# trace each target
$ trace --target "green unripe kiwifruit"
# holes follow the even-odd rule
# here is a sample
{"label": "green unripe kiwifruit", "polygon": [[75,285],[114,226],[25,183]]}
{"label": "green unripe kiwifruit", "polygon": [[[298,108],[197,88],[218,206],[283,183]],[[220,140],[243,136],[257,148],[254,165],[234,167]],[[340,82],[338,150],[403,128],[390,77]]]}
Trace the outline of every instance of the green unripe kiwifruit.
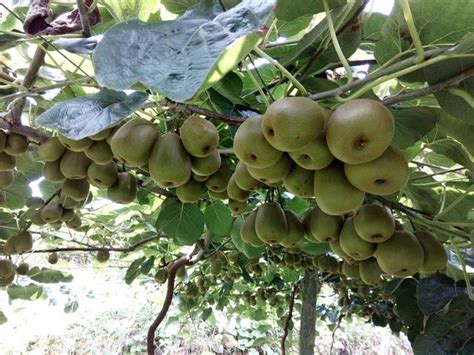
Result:
{"label": "green unripe kiwifruit", "polygon": [[202,196],[206,190],[205,185],[201,182],[196,181],[192,178],[183,185],[176,187],[176,194],[179,200],[184,203],[194,203],[198,201]]}
{"label": "green unripe kiwifruit", "polygon": [[239,215],[243,213],[246,209],[248,204],[247,205],[247,201],[238,201],[231,199],[229,199],[228,204],[228,206],[234,215]]}
{"label": "green unripe kiwifruit", "polygon": [[249,167],[265,168],[275,164],[281,157],[283,153],[270,145],[262,133],[262,116],[258,115],[247,119],[240,125],[234,137],[234,141],[233,145],[235,154],[238,158],[241,161]]}
{"label": "green unripe kiwifruit", "polygon": [[66,196],[62,195],[61,194],[60,202],[61,206],[65,209],[69,209],[78,208],[82,207],[83,201],[77,201],[70,198]]}
{"label": "green unripe kiwifruit", "polygon": [[50,254],[49,254],[48,258],[48,262],[53,265],[57,264],[59,260],[58,254],[55,252]]}
{"label": "green unripe kiwifruit", "polygon": [[240,161],[239,161],[235,169],[234,175],[236,184],[243,190],[252,191],[256,190],[262,186],[263,184],[252,176],[249,172],[247,166]]}
{"label": "green unripe kiwifruit", "polygon": [[110,146],[114,156],[127,165],[133,167],[138,167],[144,165],[149,161],[151,153],[156,141],[158,134],[153,124],[148,120],[141,118],[135,118],[130,120],[123,125],[114,133],[110,142]]}
{"label": "green unripe kiwifruit", "polygon": [[15,238],[15,248],[16,252],[21,254],[22,253],[31,251],[33,247],[33,240],[32,236],[30,232],[25,230],[19,231]]}
{"label": "green unripe kiwifruit", "polygon": [[294,165],[290,171],[283,180],[283,184],[286,190],[291,193],[297,196],[304,198],[309,198],[314,196],[314,171],[304,169],[297,165]]}
{"label": "green unripe kiwifruit", "polygon": [[205,119],[198,116],[192,116],[184,122],[180,128],[180,133],[181,139],[186,150],[189,154],[195,157],[205,157],[211,154],[211,152],[216,150],[219,142],[219,134],[217,128],[212,123]]}
{"label": "green unripe kiwifruit", "polygon": [[41,209],[40,215],[42,220],[44,220],[46,223],[51,224],[60,221],[63,211],[63,207],[58,203],[53,200],[44,205]]}
{"label": "green unripe kiwifruit", "polygon": [[343,218],[340,216],[330,215],[324,212],[316,205],[311,211],[309,217],[308,231],[316,241],[321,242],[327,242],[334,241],[338,240],[339,236],[343,223]]}
{"label": "green unripe kiwifruit", "polygon": [[7,286],[13,283],[15,276],[14,272],[10,277],[6,278],[0,278],[0,287],[3,286]]}
{"label": "green unripe kiwifruit", "polygon": [[61,160],[55,160],[57,161],[47,162],[45,163],[42,168],[42,174],[44,178],[48,181],[55,182],[59,182],[64,181],[65,177],[61,171],[60,166]]}
{"label": "green unripe kiwifruit", "polygon": [[363,260],[367,259],[373,255],[376,249],[376,245],[372,243],[366,241],[361,238],[357,233],[354,227],[354,218],[350,216],[345,222],[340,233],[339,240],[340,245],[343,250],[346,253],[355,260]]}
{"label": "green unripe kiwifruit", "polygon": [[109,145],[104,139],[100,141],[96,141],[89,147],[84,151],[85,155],[94,162],[101,165],[106,164],[112,161],[114,156],[111,149]]}
{"label": "green unripe kiwifruit", "polygon": [[341,273],[347,277],[348,278],[354,279],[358,279],[360,278],[359,265],[360,264],[356,263],[351,264],[345,260],[342,262],[341,269]]}
{"label": "green unripe kiwifruit", "polygon": [[63,208],[63,213],[60,219],[61,222],[66,222],[70,221],[74,218],[75,214],[75,210],[73,209]]}
{"label": "green unripe kiwifruit", "polygon": [[179,136],[174,133],[167,133],[158,137],[152,149],[149,162],[149,168],[150,174],[154,181],[164,188],[176,187],[184,184],[191,178],[191,159],[184,147]]}
{"label": "green unripe kiwifruit", "polygon": [[66,150],[62,156],[60,162],[60,170],[63,175],[67,178],[72,179],[81,179],[86,177],[88,168],[92,162],[83,152],[75,152],[70,150]]}
{"label": "green unripe kiwifruit", "polygon": [[220,168],[221,164],[221,157],[217,149],[211,152],[208,156],[200,158],[196,157],[191,157],[192,171],[195,174],[202,176],[209,176],[215,173]]}
{"label": "green unripe kiwifruit", "polygon": [[338,255],[340,257],[348,262],[352,264],[355,263],[355,260],[351,257],[341,248],[339,240],[334,240],[336,241],[331,241],[330,240],[329,245],[334,254]]}
{"label": "green unripe kiwifruit", "polygon": [[412,233],[405,231],[395,231],[392,238],[382,243],[377,244],[377,248],[375,256],[380,267],[383,271],[394,276],[403,277],[411,276],[420,271],[424,261],[424,253],[423,248],[417,238]]}
{"label": "green unripe kiwifruit", "polygon": [[216,173],[212,175],[206,180],[205,184],[209,191],[216,192],[223,192],[227,190],[227,186],[231,177],[233,173],[228,166],[222,165]]}
{"label": "green unripe kiwifruit", "polygon": [[3,253],[6,255],[13,255],[17,253],[16,249],[15,248],[15,243],[16,235],[12,235],[14,236],[9,237],[5,243],[3,247]]}
{"label": "green unripe kiwifruit", "polygon": [[46,162],[51,162],[56,161],[60,159],[65,150],[64,145],[60,142],[58,137],[51,137],[40,145],[38,149],[38,155],[40,159]]}
{"label": "green unripe kiwifruit", "polygon": [[41,209],[39,209],[33,214],[32,214],[30,219],[31,223],[38,226],[42,226],[46,224],[46,223],[41,217]]}
{"label": "green unripe kiwifruit", "polygon": [[301,167],[305,169],[311,170],[315,170],[322,169],[330,165],[334,161],[334,157],[329,150],[327,144],[325,135],[321,133],[321,135],[307,145],[296,151],[288,153],[293,160],[293,161]]}
{"label": "green unripe kiwifruit", "polygon": [[196,181],[200,182],[204,182],[210,177],[208,176],[204,176],[198,175],[194,173],[192,175],[192,179],[194,179]]}
{"label": "green unripe kiwifruit", "polygon": [[112,130],[112,128],[107,128],[93,135],[89,136],[90,139],[95,141],[99,141],[104,140],[108,137]]}
{"label": "green unripe kiwifruit", "polygon": [[15,168],[16,164],[16,157],[3,152],[1,153],[0,154],[0,171],[7,171],[12,170]]}
{"label": "green unripe kiwifruit", "polygon": [[334,257],[326,255],[320,255],[317,259],[317,264],[319,269],[324,272],[331,273],[335,273],[338,271],[339,267],[338,261]]}
{"label": "green unripe kiwifruit", "polygon": [[359,164],[368,162],[377,158],[388,148],[392,141],[395,129],[394,119],[390,111],[381,103],[377,101],[368,99],[356,99],[343,104],[336,109],[328,121],[326,133],[327,143],[333,156],[342,161],[348,164]]}
{"label": "green unripe kiwifruit", "polygon": [[424,253],[424,258],[422,266],[420,269],[421,272],[426,273],[433,273],[444,268],[446,266],[448,259],[447,251],[446,250],[436,235],[429,231],[423,230],[419,230],[414,233],[416,238],[420,243],[423,249]]}
{"label": "green unripe kiwifruit", "polygon": [[168,276],[168,272],[166,268],[162,268],[157,271],[155,275],[155,281],[160,284],[164,284],[166,281]]}
{"label": "green unripe kiwifruit", "polygon": [[370,285],[374,285],[378,284],[381,280],[382,271],[379,266],[375,258],[370,258],[359,263],[359,272],[361,280],[366,284]]}
{"label": "green unripe kiwifruit", "polygon": [[82,224],[82,221],[79,214],[77,212],[73,215],[75,216],[70,220],[66,222],[66,226],[71,229],[75,230],[79,230]]}
{"label": "green unripe kiwifruit", "polygon": [[0,207],[4,206],[6,202],[6,194],[4,190],[0,190]]}
{"label": "green unripe kiwifruit", "polygon": [[216,192],[209,190],[208,193],[210,197],[210,198],[218,200],[228,200],[229,198],[228,194],[227,196],[227,191],[225,190],[221,192]]}
{"label": "green unripe kiwifruit", "polygon": [[7,279],[12,275],[13,275],[15,271],[15,267],[11,260],[7,259],[4,259],[0,260],[0,279]]}
{"label": "green unripe kiwifruit", "polygon": [[77,201],[81,201],[86,199],[89,193],[90,185],[87,179],[66,179],[63,184],[62,189],[62,193],[66,196],[71,198]]}
{"label": "green unripe kiwifruit", "polygon": [[135,177],[131,173],[125,172],[118,173],[116,182],[114,184],[107,188],[107,196],[111,201],[122,204],[127,204],[132,202],[136,198],[137,190],[137,186]]}
{"label": "green unripe kiwifruit", "polygon": [[29,270],[29,264],[24,262],[23,262],[19,264],[17,268],[17,274],[24,276],[27,275],[27,274]]}
{"label": "green unripe kiwifruit", "polygon": [[355,165],[345,164],[344,169],[345,174],[350,183],[357,188],[362,191],[376,195],[388,195],[396,192],[408,182],[409,170],[408,163],[401,153],[395,147],[389,147],[384,153],[374,160],[364,163]]}
{"label": "green unripe kiwifruit", "polygon": [[0,171],[0,187],[1,189],[5,189],[13,185],[15,181],[15,171],[11,170],[7,171]]}
{"label": "green unripe kiwifruit", "polygon": [[258,236],[255,229],[255,223],[257,214],[257,210],[250,213],[245,219],[243,224],[241,225],[240,234],[243,241],[256,247],[264,246],[264,243]]}
{"label": "green unripe kiwifruit", "polygon": [[302,224],[298,218],[293,212],[289,210],[284,211],[288,227],[288,233],[280,243],[283,247],[289,248],[294,247],[297,243],[303,239],[304,235],[304,229]]}
{"label": "green unripe kiwifruit", "polygon": [[268,108],[263,116],[262,123],[262,132],[269,143],[275,148],[281,151],[289,152],[298,150],[302,148],[318,137],[323,131],[325,123],[324,113],[320,105],[316,102],[308,98],[302,97],[286,97],[272,103]]}
{"label": "green unripe kiwifruit", "polygon": [[250,191],[242,190],[236,183],[234,173],[229,180],[228,182],[227,189],[227,195],[228,195],[230,199],[242,202],[246,201],[249,197],[251,193]]}
{"label": "green unripe kiwifruit", "polygon": [[3,149],[3,152],[14,156],[21,155],[27,152],[28,148],[28,144],[29,142],[27,137],[16,133],[11,132],[7,134],[7,138],[6,143]]}
{"label": "green unripe kiwifruit", "polygon": [[261,168],[249,167],[247,168],[250,175],[255,178],[255,179],[264,183],[275,183],[283,180],[287,175],[289,173],[292,166],[292,161],[287,154],[283,154],[279,160],[274,164],[270,166],[265,168]]}
{"label": "green unripe kiwifruit", "polygon": [[6,144],[7,139],[7,135],[5,131],[1,130],[0,131],[0,152],[3,152],[3,150]]}
{"label": "green unripe kiwifruit", "polygon": [[288,225],[284,211],[278,203],[272,202],[268,202],[258,207],[255,223],[255,229],[258,236],[261,240],[268,244],[278,244],[284,239],[288,232]]}
{"label": "green unripe kiwifruit", "polygon": [[395,221],[390,211],[386,207],[376,204],[369,204],[361,206],[354,217],[354,227],[360,238],[372,243],[379,243],[388,240],[393,234],[395,230]]}
{"label": "green unripe kiwifruit", "polygon": [[82,152],[86,150],[93,142],[92,140],[87,137],[78,140],[74,140],[67,137],[60,133],[59,132],[58,137],[58,138],[62,145],[68,150],[76,152]]}
{"label": "green unripe kiwifruit", "polygon": [[101,263],[107,262],[109,260],[110,256],[110,252],[107,250],[100,250],[97,252],[96,259],[97,261]]}
{"label": "green unripe kiwifruit", "polygon": [[102,165],[97,164],[93,162],[87,169],[87,181],[92,185],[101,188],[107,188],[113,185],[117,181],[118,177],[118,170],[117,166],[115,162],[110,162],[106,164]]}
{"label": "green unripe kiwifruit", "polygon": [[315,171],[314,178],[314,194],[317,204],[325,213],[333,215],[341,215],[356,210],[362,205],[365,195],[366,194],[353,186],[348,180],[344,174],[343,166],[334,163],[323,169]]}

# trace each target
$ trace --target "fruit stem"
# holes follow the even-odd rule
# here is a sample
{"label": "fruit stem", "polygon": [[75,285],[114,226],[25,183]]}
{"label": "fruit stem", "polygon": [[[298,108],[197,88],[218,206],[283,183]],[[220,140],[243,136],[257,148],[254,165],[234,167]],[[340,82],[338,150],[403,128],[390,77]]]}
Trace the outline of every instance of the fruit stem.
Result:
{"label": "fruit stem", "polygon": [[260,85],[256,79],[248,65],[244,60],[243,63],[243,64],[247,73],[248,73],[249,77],[259,93],[267,108],[270,106],[270,103],[267,97],[263,91]]}
{"label": "fruit stem", "polygon": [[453,240],[451,236],[450,239],[450,243],[454,249],[456,254],[457,258],[461,265],[467,289],[467,292],[470,300],[474,301],[474,296],[470,280],[470,276],[466,269],[466,265],[464,260],[457,245]]}
{"label": "fruit stem", "polygon": [[[421,63],[424,59],[424,50],[418,33],[416,28],[410,7],[408,0],[401,0],[400,2],[405,20],[416,50],[416,63]],[[325,1],[327,0],[322,0]]]}
{"label": "fruit stem", "polygon": [[466,91],[462,89],[454,88],[450,88],[449,91],[449,93],[456,96],[461,98],[472,108],[474,108],[474,97],[472,96]]}
{"label": "fruit stem", "polygon": [[336,52],[338,57],[346,72],[349,84],[353,81],[352,69],[349,64],[340,46],[335,29],[331,14],[329,8],[327,0],[323,0],[323,4],[326,15],[327,22],[331,38]]}
{"label": "fruit stem", "polygon": [[261,57],[267,60],[278,69],[282,72],[282,73],[300,92],[303,96],[307,96],[308,94],[306,90],[302,84],[282,65],[276,60],[271,57],[258,47],[254,47],[254,51]]}

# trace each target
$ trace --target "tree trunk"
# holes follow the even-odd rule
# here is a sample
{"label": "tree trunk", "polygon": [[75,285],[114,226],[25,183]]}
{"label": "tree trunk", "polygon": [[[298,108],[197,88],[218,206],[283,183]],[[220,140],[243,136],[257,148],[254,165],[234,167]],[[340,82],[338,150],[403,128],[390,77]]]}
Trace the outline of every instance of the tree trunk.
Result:
{"label": "tree trunk", "polygon": [[320,288],[317,271],[306,269],[305,271],[303,283],[303,302],[302,306],[300,330],[299,343],[299,355],[314,355],[315,335],[316,309],[317,298]]}

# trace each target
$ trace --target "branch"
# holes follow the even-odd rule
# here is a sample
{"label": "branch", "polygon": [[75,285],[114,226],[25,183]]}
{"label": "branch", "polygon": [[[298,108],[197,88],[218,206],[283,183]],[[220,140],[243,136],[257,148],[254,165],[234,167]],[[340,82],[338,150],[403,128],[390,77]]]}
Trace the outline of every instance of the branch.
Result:
{"label": "branch", "polygon": [[81,26],[82,24],[83,33],[84,37],[89,37],[91,36],[91,32],[89,20],[88,10],[86,6],[85,5],[83,0],[76,0],[77,6],[79,11]]}
{"label": "branch", "polygon": [[147,238],[137,242],[127,247],[73,247],[57,248],[45,249],[33,250],[29,253],[40,253],[63,252],[74,252],[78,251],[83,252],[104,251],[115,252],[131,252],[135,250],[139,247],[146,244],[161,238],[166,238],[167,236],[159,232],[157,235]]}
{"label": "branch", "polygon": [[[161,309],[156,318],[151,325],[148,330],[147,337],[147,351],[148,355],[155,355],[155,334],[158,327],[164,319],[171,305],[172,300],[174,293],[174,289],[176,274],[179,268],[189,264],[197,262],[199,260],[197,258],[192,261],[192,257],[198,252],[199,248],[196,243],[194,247],[190,253],[181,257],[172,263],[168,268],[168,278],[166,295]],[[205,254],[200,252],[199,252],[200,258]],[[160,343],[156,342],[156,347],[158,347]],[[206,235],[206,241],[208,238]]]}
{"label": "branch", "polygon": [[284,328],[284,332],[281,341],[281,354],[284,355],[286,354],[286,351],[285,344],[288,333],[289,324],[292,318],[293,314],[294,302],[296,293],[298,289],[299,283],[300,282],[298,282],[294,284],[291,294],[289,302],[289,311],[285,321]]}
{"label": "branch", "polygon": [[384,99],[382,102],[384,105],[389,106],[400,102],[417,98],[432,94],[456,85],[468,78],[474,76],[474,66],[473,66],[446,80],[419,90],[414,91],[400,94],[395,96]]}
{"label": "branch", "polygon": [[333,353],[333,348],[335,340],[335,334],[338,329],[339,327],[340,329],[341,322],[343,318],[344,314],[341,314],[338,319],[337,324],[332,333],[332,339],[330,348],[330,352],[328,353]]}
{"label": "branch", "polygon": [[41,143],[48,139],[49,135],[41,132],[37,129],[27,126],[22,125],[18,126],[4,119],[0,119],[0,128],[16,133],[23,135],[27,137],[31,140],[36,142]]}

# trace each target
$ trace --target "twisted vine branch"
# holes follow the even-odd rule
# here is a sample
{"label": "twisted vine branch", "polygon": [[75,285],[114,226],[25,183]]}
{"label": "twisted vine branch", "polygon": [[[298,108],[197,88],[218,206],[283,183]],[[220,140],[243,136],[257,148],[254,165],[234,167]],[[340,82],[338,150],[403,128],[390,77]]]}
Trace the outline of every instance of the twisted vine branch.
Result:
{"label": "twisted vine branch", "polygon": [[286,355],[286,351],[285,344],[289,331],[289,324],[292,319],[293,313],[295,296],[299,286],[299,282],[297,282],[293,286],[289,302],[289,311],[285,321],[284,328],[284,332],[281,341],[281,351],[282,355]]}

